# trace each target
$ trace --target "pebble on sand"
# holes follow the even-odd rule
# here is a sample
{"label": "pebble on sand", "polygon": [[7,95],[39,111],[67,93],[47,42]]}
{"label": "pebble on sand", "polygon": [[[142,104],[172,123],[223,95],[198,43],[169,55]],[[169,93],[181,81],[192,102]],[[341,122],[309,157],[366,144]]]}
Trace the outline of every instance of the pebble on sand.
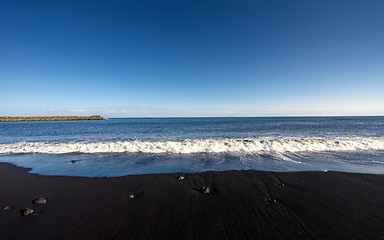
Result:
{"label": "pebble on sand", "polygon": [[11,206],[7,206],[9,205],[5,206],[4,206],[3,210],[10,210],[11,208]]}
{"label": "pebble on sand", "polygon": [[184,175],[180,175],[176,177],[178,180],[184,180],[185,178],[185,176]]}
{"label": "pebble on sand", "polygon": [[204,194],[208,194],[212,192],[212,188],[209,186],[205,186],[207,187],[203,187],[204,193]]}
{"label": "pebble on sand", "polygon": [[198,189],[195,189],[201,193],[208,194],[212,193],[213,189],[209,186],[203,186]]}
{"label": "pebble on sand", "polygon": [[23,210],[22,211],[22,215],[24,216],[28,216],[32,214],[33,212],[34,214],[34,210],[32,209],[27,208]]}
{"label": "pebble on sand", "polygon": [[33,202],[34,204],[39,205],[46,204],[47,202],[48,201],[44,198],[37,198],[39,199],[35,199]]}

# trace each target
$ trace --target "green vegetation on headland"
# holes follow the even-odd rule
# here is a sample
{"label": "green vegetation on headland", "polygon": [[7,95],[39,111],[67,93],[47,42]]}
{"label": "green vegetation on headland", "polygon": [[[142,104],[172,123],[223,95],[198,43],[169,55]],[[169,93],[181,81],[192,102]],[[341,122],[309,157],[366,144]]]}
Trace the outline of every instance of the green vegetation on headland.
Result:
{"label": "green vegetation on headland", "polygon": [[84,120],[106,120],[106,119],[98,115],[95,115],[91,116],[41,116],[21,117],[16,117],[6,116],[0,117],[0,122],[11,122],[30,121],[65,121]]}

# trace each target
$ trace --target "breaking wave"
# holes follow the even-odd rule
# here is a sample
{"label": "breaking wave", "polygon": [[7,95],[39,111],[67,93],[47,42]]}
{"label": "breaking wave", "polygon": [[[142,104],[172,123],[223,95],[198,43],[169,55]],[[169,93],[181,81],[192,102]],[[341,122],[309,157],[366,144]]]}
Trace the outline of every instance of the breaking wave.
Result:
{"label": "breaking wave", "polygon": [[71,153],[147,153],[158,154],[165,153],[182,154],[205,153],[230,153],[234,152],[257,153],[263,153],[267,152],[280,153],[311,152],[338,151],[365,151],[384,150],[384,137],[350,137],[328,138],[309,138],[284,137],[280,138],[263,138],[241,139],[190,139],[175,141],[141,141],[137,140],[133,141],[101,142],[80,142],[58,143],[30,142],[22,142],[10,144],[0,144],[0,154],[25,153],[62,154]]}

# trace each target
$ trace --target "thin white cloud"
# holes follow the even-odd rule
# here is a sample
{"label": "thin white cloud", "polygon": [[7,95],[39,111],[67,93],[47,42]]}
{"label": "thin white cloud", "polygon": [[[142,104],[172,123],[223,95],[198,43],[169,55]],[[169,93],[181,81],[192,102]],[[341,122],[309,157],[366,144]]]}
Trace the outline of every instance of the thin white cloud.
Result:
{"label": "thin white cloud", "polygon": [[70,112],[79,113],[86,113],[90,111],[87,109],[69,109]]}
{"label": "thin white cloud", "polygon": [[384,109],[364,104],[347,107],[335,104],[332,106],[325,104],[303,105],[277,106],[248,106],[240,108],[230,107],[169,107],[128,105],[124,106],[96,107],[57,108],[46,108],[10,109],[0,108],[0,115],[16,116],[47,115],[100,115],[111,118],[116,117],[218,117],[236,117],[259,116],[320,116],[365,115],[384,115]]}

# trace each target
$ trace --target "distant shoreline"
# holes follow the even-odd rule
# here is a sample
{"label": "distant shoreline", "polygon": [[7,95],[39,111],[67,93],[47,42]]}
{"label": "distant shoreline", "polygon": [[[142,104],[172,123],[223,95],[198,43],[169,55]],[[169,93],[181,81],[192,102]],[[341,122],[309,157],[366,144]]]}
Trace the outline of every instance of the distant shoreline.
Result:
{"label": "distant shoreline", "polygon": [[4,116],[0,117],[0,122],[14,122],[33,121],[66,121],[85,120],[106,120],[106,118],[104,118],[98,115],[94,115],[92,116],[38,116],[24,117],[20,117]]}

